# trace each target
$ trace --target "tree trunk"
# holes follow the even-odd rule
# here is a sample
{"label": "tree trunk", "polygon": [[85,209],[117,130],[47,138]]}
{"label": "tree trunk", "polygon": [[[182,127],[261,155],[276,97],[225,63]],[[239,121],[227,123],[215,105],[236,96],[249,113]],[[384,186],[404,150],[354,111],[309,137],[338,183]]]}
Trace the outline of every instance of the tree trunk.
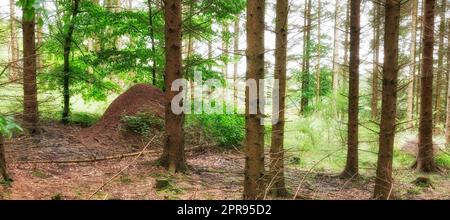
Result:
{"label": "tree trunk", "polygon": [[239,52],[239,47],[240,27],[240,16],[239,14],[236,18],[234,26],[234,48],[235,58],[234,62],[233,79],[233,98],[234,108],[237,108],[238,98],[237,83],[239,71],[239,66],[240,56],[236,54],[240,53]]}
{"label": "tree trunk", "polygon": [[73,34],[75,27],[75,20],[77,15],[79,11],[79,0],[74,0],[72,7],[71,17],[68,24],[67,33],[65,33],[64,42],[64,49],[63,47],[64,55],[63,80],[63,94],[64,102],[62,117],[62,123],[69,123],[70,107],[70,55],[71,51]]}
{"label": "tree trunk", "polygon": [[318,0],[318,35],[317,54],[318,52],[317,58],[316,77],[317,84],[316,85],[316,101],[317,105],[320,101],[321,93],[321,55],[322,57],[321,50],[321,6],[322,8],[321,0]]}
{"label": "tree trunk", "polygon": [[[36,65],[37,71],[38,73],[42,71],[42,57],[39,51],[40,51],[42,46],[43,40],[43,30],[42,25],[38,25],[37,28],[36,36],[37,46],[37,55],[36,60],[37,58]],[[41,15],[39,12],[37,15],[36,13],[37,19],[41,19]]]}
{"label": "tree trunk", "polygon": [[[263,117],[262,106],[264,102],[257,97],[251,96],[248,86],[246,89],[246,127],[245,150],[246,155],[244,189],[244,199],[249,200],[263,199],[265,190],[264,145],[264,127],[262,124]],[[255,80],[257,85],[257,94],[263,94],[264,88],[260,86],[260,80],[264,79],[264,59],[265,49],[264,45],[265,17],[265,0],[251,1],[247,1],[247,50],[247,80]],[[257,114],[251,114],[250,109],[252,105],[257,105]]]}
{"label": "tree trunk", "polygon": [[411,32],[412,35],[410,51],[411,55],[411,59],[412,61],[410,67],[410,73],[412,77],[411,78],[408,86],[407,103],[408,104],[407,109],[407,113],[408,127],[413,129],[414,125],[414,90],[416,79],[416,53],[417,31],[417,24],[418,6],[418,2],[417,0],[413,0],[412,2],[412,6],[411,17],[412,17]]}
{"label": "tree trunk", "polygon": [[360,0],[351,0],[351,22],[350,33],[351,37],[350,42],[350,54],[349,77],[349,93],[348,122],[348,144],[347,161],[345,169],[342,176],[350,178],[357,176],[359,172],[358,157],[358,142],[359,110],[359,70],[360,60],[359,56],[360,38]]}
{"label": "tree trunk", "polygon": [[16,18],[15,15],[15,2],[14,0],[10,0],[10,32],[11,30],[10,37],[10,68],[9,79],[11,80],[15,80],[19,78],[20,77],[19,72],[19,50],[17,36]]}
{"label": "tree trunk", "polygon": [[[23,106],[24,104],[23,119],[23,127],[28,133],[32,135],[41,133],[38,125],[39,119],[37,93],[36,68],[36,53],[35,30],[35,24],[34,9],[30,7],[23,7],[23,19],[22,23],[23,27],[23,81],[24,99]],[[30,20],[26,15],[33,15]]]}
{"label": "tree trunk", "polygon": [[[154,33],[153,20],[152,1],[153,0],[148,0],[149,14],[149,32],[152,46],[151,47],[153,61],[152,62],[151,72],[152,78],[152,85],[156,86],[157,82],[156,73],[157,69],[156,56],[157,58],[156,51],[155,38]],[[131,2],[130,0],[130,4],[131,6]]]}
{"label": "tree trunk", "polygon": [[351,9],[350,5],[351,5],[349,1],[347,3],[346,15],[345,26],[345,31],[344,50],[344,63],[343,68],[344,66],[344,71],[342,72],[343,76],[344,84],[347,85],[348,83],[348,79],[347,72],[349,65],[349,50],[350,44],[349,40],[350,36],[350,13]]}
{"label": "tree trunk", "polygon": [[[446,142],[447,146],[450,146],[450,40],[448,40],[447,51],[447,66],[448,82],[447,103],[447,110],[446,129],[445,135],[446,139]],[[448,19],[447,23],[448,26],[447,31],[448,39],[450,39],[450,19]]]}
{"label": "tree trunk", "polygon": [[434,41],[435,1],[436,0],[425,0],[425,14],[423,26],[423,38],[422,65],[421,88],[421,107],[420,118],[419,141],[419,150],[415,167],[420,171],[428,173],[437,171],[437,167],[434,160],[433,133],[433,79],[433,63]]}
{"label": "tree trunk", "polygon": [[384,57],[383,78],[381,122],[379,140],[379,151],[375,190],[374,195],[374,199],[386,200],[390,198],[392,191],[392,172],[393,154],[396,126],[398,79],[398,74],[399,68],[398,63],[399,49],[398,45],[399,33],[401,1],[397,0],[387,0],[385,6],[385,35],[384,39],[391,39],[384,41]]}
{"label": "tree trunk", "polygon": [[227,36],[229,31],[229,25],[228,23],[224,23],[222,27],[222,45],[223,57],[224,59],[222,72],[224,77],[228,83],[229,75],[228,63],[229,49],[229,40]]}
{"label": "tree trunk", "polygon": [[441,102],[442,90],[444,74],[444,60],[445,46],[444,41],[446,29],[446,25],[445,21],[446,17],[445,15],[446,11],[446,6],[447,0],[442,0],[440,7],[440,16],[439,35],[439,39],[438,60],[437,77],[436,81],[435,102],[435,114],[434,118],[435,120],[434,127],[437,127],[441,122]]}
{"label": "tree trunk", "polygon": [[339,15],[340,11],[339,4],[339,0],[336,0],[335,4],[334,25],[333,49],[333,57],[332,66],[333,74],[332,78],[333,92],[336,94],[339,88],[339,76],[338,63],[339,49],[338,30],[339,32],[338,23]]}
{"label": "tree trunk", "polygon": [[179,93],[171,91],[172,85],[174,81],[183,78],[182,63],[182,7],[181,0],[165,0],[165,40],[166,56],[165,73],[166,94],[165,123],[166,140],[163,153],[159,161],[162,166],[172,172],[184,172],[187,168],[185,156],[184,141],[184,130],[183,126],[184,122],[184,114],[177,115],[171,111],[171,100]]}
{"label": "tree trunk", "polygon": [[288,17],[288,0],[277,0],[276,11],[276,40],[275,63],[275,80],[279,80],[279,91],[274,91],[273,95],[278,92],[279,96],[273,96],[273,103],[279,103],[279,108],[274,107],[273,116],[275,119],[278,115],[279,120],[272,126],[272,139],[270,155],[270,176],[273,197],[283,197],[288,195],[286,188],[284,177],[284,138],[285,116],[286,81],[287,49],[287,39]]}
{"label": "tree trunk", "polygon": [[301,113],[304,113],[307,108],[309,104],[309,99],[310,97],[308,95],[309,91],[310,75],[310,59],[311,57],[310,50],[312,22],[311,14],[312,6],[312,0],[308,0],[306,7],[305,5],[306,22],[304,44],[303,58],[304,66],[303,64],[302,79],[302,86],[301,109]]}
{"label": "tree trunk", "polygon": [[3,180],[7,181],[10,180],[9,176],[7,172],[7,168],[5,156],[4,142],[2,134],[0,134],[0,173],[3,178]]}
{"label": "tree trunk", "polygon": [[374,39],[373,46],[374,54],[373,52],[374,58],[373,64],[372,85],[372,97],[371,101],[372,119],[377,120],[379,117],[379,107],[378,109],[379,101],[379,68],[380,70],[379,64],[380,66],[379,59],[379,55],[381,28],[381,17],[380,19],[381,13],[381,7],[378,2],[374,2],[374,19],[373,23],[374,27]]}

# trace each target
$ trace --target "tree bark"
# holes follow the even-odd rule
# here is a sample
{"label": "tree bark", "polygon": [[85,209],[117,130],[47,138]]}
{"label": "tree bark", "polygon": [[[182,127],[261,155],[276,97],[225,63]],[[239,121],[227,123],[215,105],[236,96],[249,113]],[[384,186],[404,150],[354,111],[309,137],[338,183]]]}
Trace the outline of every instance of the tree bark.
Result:
{"label": "tree bark", "polygon": [[[262,106],[264,102],[257,97],[250,96],[249,88],[247,86],[246,91],[246,127],[245,150],[246,155],[244,189],[244,200],[250,200],[263,199],[265,189],[264,146],[264,127],[262,124],[263,117]],[[265,0],[251,0],[247,2],[247,53],[247,80],[255,80],[257,85],[257,94],[262,94],[265,87],[261,87],[259,81],[264,79],[264,60],[265,48],[264,43],[265,19]],[[250,106],[254,104],[258,107],[257,114],[251,114]]]}
{"label": "tree bark", "polygon": [[[152,56],[153,58],[151,70],[152,80],[152,85],[156,86],[157,82],[156,73],[157,69],[156,56],[156,49],[153,23],[153,17],[152,4],[152,0],[148,0],[149,14],[149,31],[152,47],[151,45]],[[130,4],[131,6],[131,2],[130,0]]]}
{"label": "tree bark", "polygon": [[185,156],[184,141],[184,131],[183,127],[184,121],[184,114],[177,115],[171,111],[171,100],[179,93],[171,91],[172,83],[176,80],[183,78],[182,63],[182,7],[181,0],[165,0],[165,41],[166,55],[165,74],[166,94],[165,123],[165,129],[166,133],[164,151],[159,161],[161,165],[171,172],[184,172],[187,168]]}
{"label": "tree bark", "polygon": [[322,57],[321,50],[321,9],[322,5],[321,0],[318,0],[318,38],[317,51],[318,55],[317,57],[316,76],[316,82],[317,80],[316,89],[316,101],[317,105],[320,101],[321,97],[321,55]]}
{"label": "tree bark", "polygon": [[435,102],[435,115],[434,117],[435,121],[434,125],[435,127],[439,124],[441,123],[441,100],[443,83],[444,73],[444,60],[445,46],[444,41],[446,29],[446,25],[445,21],[446,17],[446,8],[447,0],[442,0],[439,10],[440,17],[439,34],[438,60],[437,77],[436,81]]}
{"label": "tree bark", "polygon": [[399,46],[398,48],[400,19],[401,1],[399,0],[387,0],[385,6],[385,28],[384,55],[383,78],[381,122],[379,140],[379,149],[376,182],[374,194],[374,199],[386,200],[390,198],[392,191],[392,172],[393,154],[396,125],[397,105],[398,77],[399,65],[398,67]]}
{"label": "tree bark", "polygon": [[308,0],[306,5],[305,6],[306,23],[305,30],[304,47],[303,56],[303,60],[304,66],[303,64],[302,79],[302,86],[301,109],[301,113],[304,113],[307,108],[309,104],[309,99],[310,97],[308,96],[310,83],[310,51],[310,47],[312,23],[311,13],[312,7],[312,0]]}
{"label": "tree bark", "polygon": [[336,94],[339,88],[339,76],[338,63],[339,49],[338,30],[339,32],[338,23],[339,15],[340,11],[339,4],[339,0],[336,0],[335,4],[334,25],[333,49],[333,58],[332,65],[333,75],[332,79],[333,91]]}
{"label": "tree bark", "polygon": [[288,17],[288,0],[277,0],[276,11],[276,34],[275,69],[275,80],[279,80],[279,90],[273,93],[279,92],[279,96],[274,96],[273,99],[274,99],[273,103],[279,103],[279,108],[274,107],[273,118],[279,118],[277,123],[272,126],[272,135],[270,157],[270,174],[272,193],[274,197],[284,197],[288,194],[286,189],[284,177],[284,139],[285,117],[285,112],[286,108],[285,104],[286,92],[286,81],[287,49],[287,39]]}
{"label": "tree bark", "polygon": [[[446,128],[445,136],[446,138],[446,142],[447,146],[450,146],[450,40],[448,40],[447,51],[447,68],[448,82],[447,103],[447,109]],[[447,30],[448,39],[450,39],[450,19],[448,19],[447,24],[448,27]]]}
{"label": "tree bark", "polygon": [[[22,20],[23,30],[23,81],[24,99],[23,106],[24,104],[23,119],[23,126],[27,133],[33,135],[40,133],[39,124],[38,102],[37,95],[36,65],[36,53],[35,30],[35,22],[34,9],[30,7],[23,7],[23,22]],[[32,15],[31,20],[25,15]]]}
{"label": "tree bark", "polygon": [[348,127],[348,144],[347,161],[345,169],[342,175],[344,177],[352,178],[359,174],[358,145],[359,144],[358,137],[359,132],[358,128],[359,124],[359,70],[360,60],[359,56],[360,38],[360,0],[351,0],[351,9],[350,46],[350,54],[349,77],[349,88]]}
{"label": "tree bark", "polygon": [[373,46],[374,54],[373,52],[374,58],[373,64],[372,83],[372,97],[371,101],[372,119],[377,120],[379,117],[379,106],[378,108],[379,102],[379,68],[380,70],[379,64],[380,66],[379,59],[380,46],[381,24],[381,7],[378,2],[374,2],[374,19],[373,23],[374,27],[374,39]]}
{"label": "tree bark", "polygon": [[435,0],[425,0],[425,14],[423,26],[423,38],[422,65],[421,88],[421,107],[420,118],[419,141],[419,150],[415,167],[419,171],[427,173],[434,172],[437,170],[437,166],[434,160],[433,133],[433,78],[433,63],[434,41]]}
{"label": "tree bark", "polygon": [[411,78],[408,86],[407,103],[407,113],[408,127],[413,129],[414,125],[414,91],[416,79],[416,57],[417,51],[416,53],[417,39],[417,26],[418,6],[418,2],[417,0],[413,0],[412,3],[412,8],[411,15],[412,19],[411,30],[412,37],[411,38],[411,45],[410,49],[411,59],[412,61],[410,66],[410,70]]}
{"label": "tree bark", "polygon": [[71,17],[68,24],[67,33],[65,33],[63,49],[64,53],[63,79],[63,94],[64,102],[62,117],[62,123],[69,123],[70,109],[70,55],[71,51],[73,34],[75,27],[76,17],[79,11],[79,0],[74,0],[72,7]]}
{"label": "tree bark", "polygon": [[8,181],[10,180],[9,176],[7,172],[7,169],[5,155],[4,142],[2,134],[0,134],[0,173],[3,178],[4,181]]}
{"label": "tree bark", "polygon": [[16,21],[15,12],[15,2],[14,0],[10,0],[10,32],[11,30],[10,37],[10,70],[9,79],[11,80],[15,80],[19,78],[20,77],[19,70],[19,48],[18,46]]}

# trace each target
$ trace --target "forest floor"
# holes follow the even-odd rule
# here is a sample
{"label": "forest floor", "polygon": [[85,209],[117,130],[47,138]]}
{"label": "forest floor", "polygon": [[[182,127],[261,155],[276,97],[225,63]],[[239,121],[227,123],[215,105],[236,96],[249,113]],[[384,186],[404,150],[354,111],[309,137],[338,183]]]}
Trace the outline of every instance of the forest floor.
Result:
{"label": "forest floor", "polygon": [[[142,147],[112,146],[105,147],[93,146],[85,146],[77,138],[77,134],[83,129],[77,126],[66,126],[51,122],[44,125],[44,134],[38,139],[29,138],[24,136],[16,137],[7,143],[7,151],[8,169],[14,181],[9,184],[0,184],[0,199],[40,199],[44,200],[55,199],[67,199],[71,200],[86,199],[154,200],[175,199],[197,200],[214,199],[241,199],[244,161],[243,153],[237,150],[223,151],[213,147],[198,148],[194,151],[188,151],[187,157],[190,167],[190,172],[186,174],[169,174],[163,169],[155,165],[155,161],[161,153],[161,148],[152,146],[146,150],[154,153],[145,153],[140,157],[129,157],[121,159],[81,163],[24,163],[24,161],[44,161],[81,160],[133,153],[142,151]],[[373,175],[363,175],[353,180],[346,180],[338,178],[336,173],[319,173],[312,168],[302,169],[290,165],[286,172],[287,185],[294,195],[298,191],[296,199],[335,200],[363,200],[371,198],[374,180]],[[406,168],[395,170],[395,184],[394,199],[450,199],[450,179],[448,174],[430,176],[433,181],[432,186],[417,186],[412,183],[419,175]],[[113,176],[118,177],[110,181]]]}

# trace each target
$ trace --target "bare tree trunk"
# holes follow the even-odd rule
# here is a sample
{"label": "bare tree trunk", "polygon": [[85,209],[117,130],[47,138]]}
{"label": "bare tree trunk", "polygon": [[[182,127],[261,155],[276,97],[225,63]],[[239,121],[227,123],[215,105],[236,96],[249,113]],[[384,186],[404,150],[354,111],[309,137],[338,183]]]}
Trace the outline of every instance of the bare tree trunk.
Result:
{"label": "bare tree trunk", "polygon": [[236,55],[239,51],[239,47],[240,27],[240,16],[239,14],[236,18],[234,26],[234,48],[235,58],[234,62],[233,79],[233,93],[234,107],[237,108],[238,98],[237,83],[239,71],[239,64],[240,56]]}
{"label": "bare tree trunk", "polygon": [[350,55],[349,78],[349,93],[348,122],[348,144],[347,161],[345,169],[342,175],[344,177],[353,178],[359,174],[358,146],[359,142],[358,140],[359,112],[359,70],[360,60],[359,56],[360,38],[360,0],[351,0],[351,22],[350,33],[351,37],[350,42]]}
{"label": "bare tree trunk", "polygon": [[419,141],[419,150],[415,166],[419,171],[429,173],[438,170],[434,160],[433,133],[433,102],[432,98],[433,92],[433,62],[434,40],[435,0],[425,0],[425,14],[423,26],[423,37],[422,66],[421,89],[421,107],[420,118]]}
{"label": "bare tree trunk", "polygon": [[[152,46],[151,47],[152,55],[153,58],[151,71],[152,79],[152,85],[156,86],[157,82],[156,73],[157,69],[156,56],[156,50],[154,30],[153,19],[152,0],[148,0],[149,14],[149,32]],[[130,3],[131,5],[131,0]]]}
{"label": "bare tree trunk", "polygon": [[184,172],[187,168],[185,156],[184,141],[184,131],[183,127],[184,121],[184,114],[180,114],[178,115],[172,112],[171,103],[172,99],[179,93],[170,90],[174,81],[183,78],[182,63],[182,7],[181,0],[165,0],[165,33],[166,63],[165,67],[166,85],[166,99],[167,101],[165,111],[165,127],[166,137],[164,150],[159,162],[163,166],[171,172]]}
{"label": "bare tree trunk", "polygon": [[444,60],[445,46],[444,42],[446,27],[445,18],[446,20],[446,6],[447,0],[442,0],[439,10],[440,12],[439,39],[438,60],[437,77],[436,81],[435,102],[435,113],[434,118],[435,122],[434,124],[435,128],[440,122],[441,124],[441,101],[443,83],[444,73]]}
{"label": "bare tree trunk", "polygon": [[[262,124],[263,117],[262,106],[264,102],[257,97],[251,96],[248,86],[246,89],[246,131],[245,146],[246,158],[245,169],[244,192],[244,200],[250,200],[263,199],[265,190],[264,145],[264,127]],[[258,82],[264,78],[264,60],[265,48],[264,44],[265,16],[265,0],[252,1],[247,1],[247,62],[247,80],[255,80],[257,85],[257,93],[262,95],[264,88]],[[255,105],[258,107],[257,114],[251,114],[250,108]]]}
{"label": "bare tree trunk", "polygon": [[305,6],[306,18],[305,16],[306,22],[305,33],[303,57],[303,62],[304,62],[302,74],[302,86],[301,109],[301,113],[304,113],[307,108],[309,104],[308,89],[309,91],[310,81],[310,59],[311,57],[310,50],[312,22],[311,12],[312,8],[312,0],[308,0],[306,5]]}
{"label": "bare tree trunk", "polygon": [[70,55],[71,51],[73,34],[75,27],[75,20],[77,15],[79,11],[79,0],[74,0],[73,2],[71,15],[67,29],[67,33],[65,33],[64,42],[64,49],[63,47],[64,55],[63,80],[63,94],[64,102],[62,117],[62,123],[69,123],[70,107]]}
{"label": "bare tree trunk", "polygon": [[376,181],[374,196],[375,199],[386,200],[390,198],[392,191],[392,168],[394,143],[396,127],[398,79],[398,74],[399,68],[398,63],[399,49],[398,45],[400,20],[401,2],[400,0],[387,0],[385,6],[385,35],[384,39],[390,39],[384,41],[384,57],[383,78],[381,122],[379,140],[379,150],[377,170]]}
{"label": "bare tree trunk", "polygon": [[379,118],[379,106],[378,108],[379,102],[379,68],[380,70],[379,64],[380,66],[379,60],[381,29],[381,7],[378,2],[374,2],[374,19],[373,23],[374,27],[374,41],[373,46],[374,54],[373,52],[374,58],[373,64],[372,85],[372,97],[371,101],[372,119],[376,120],[377,119]]}
{"label": "bare tree trunk", "polygon": [[338,26],[339,12],[340,14],[339,0],[336,0],[335,5],[334,24],[334,29],[333,48],[333,59],[332,63],[333,77],[332,83],[333,87],[333,92],[336,93],[339,88],[339,71],[338,66],[339,46],[338,32],[339,30]]}
{"label": "bare tree trunk", "polygon": [[[28,133],[32,135],[41,133],[38,125],[39,123],[38,103],[37,96],[36,66],[36,53],[35,30],[35,24],[34,9],[30,7],[23,7],[23,18],[22,22],[23,28],[23,81],[24,99],[23,106],[24,104],[23,119],[23,126]],[[33,15],[31,19],[26,16],[28,15]]]}
{"label": "bare tree trunk", "polygon": [[5,156],[4,142],[2,134],[0,134],[0,173],[3,178],[3,180],[8,181],[10,180],[9,176],[7,172],[7,168]]}
{"label": "bare tree trunk", "polygon": [[344,63],[343,68],[344,66],[344,71],[342,72],[343,76],[344,84],[346,85],[348,84],[348,80],[347,71],[349,64],[349,50],[350,44],[349,40],[350,36],[350,12],[351,10],[350,3],[348,0],[347,5],[346,14],[345,27],[345,31],[344,50]]}
{"label": "bare tree trunk", "polygon": [[19,78],[20,77],[19,72],[19,48],[18,46],[16,21],[15,12],[15,2],[14,0],[10,0],[10,32],[11,30],[10,37],[10,60],[9,60],[11,67],[10,65],[10,70],[9,79],[11,80],[15,80]]}
{"label": "bare tree trunk", "polygon": [[[450,40],[448,40],[447,51],[447,66],[448,82],[447,103],[447,109],[446,128],[445,136],[446,138],[446,143],[448,147],[450,144]],[[450,39],[450,19],[448,19],[447,23],[448,26],[447,31],[448,39]]]}
{"label": "bare tree trunk", "polygon": [[272,193],[274,197],[283,197],[288,195],[286,188],[284,177],[284,138],[285,116],[285,112],[286,108],[285,104],[286,92],[286,81],[287,49],[287,44],[288,12],[288,0],[277,0],[276,11],[276,34],[275,69],[275,79],[279,81],[279,90],[273,93],[279,92],[279,97],[274,96],[273,99],[274,99],[273,103],[279,103],[279,109],[274,106],[273,118],[279,118],[279,120],[272,128],[272,139],[270,157],[270,174]]}
{"label": "bare tree trunk", "polygon": [[411,59],[412,61],[410,67],[410,72],[411,76],[412,76],[408,86],[407,105],[408,103],[407,112],[408,127],[413,129],[414,125],[414,90],[416,79],[416,57],[417,27],[418,6],[418,2],[417,0],[413,0],[412,3],[412,9],[411,13],[412,21],[411,28],[412,32],[410,53],[411,53]]}
{"label": "bare tree trunk", "polygon": [[317,51],[318,55],[317,58],[316,77],[317,84],[316,87],[316,102],[317,104],[320,102],[321,92],[321,55],[322,57],[321,50],[321,9],[322,11],[321,6],[322,8],[321,0],[318,0],[318,38]]}

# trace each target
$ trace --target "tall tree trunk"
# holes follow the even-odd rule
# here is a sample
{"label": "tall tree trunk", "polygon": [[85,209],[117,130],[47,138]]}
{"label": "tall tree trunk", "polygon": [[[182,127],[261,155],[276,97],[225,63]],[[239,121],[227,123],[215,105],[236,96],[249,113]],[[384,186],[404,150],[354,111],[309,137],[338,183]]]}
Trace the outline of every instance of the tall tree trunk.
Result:
{"label": "tall tree trunk", "polygon": [[316,102],[317,104],[320,102],[321,92],[321,55],[322,57],[321,50],[321,9],[322,11],[321,6],[322,8],[321,0],[318,0],[318,36],[317,53],[318,53],[317,58],[316,77],[317,84],[316,85]]}
{"label": "tall tree trunk", "polygon": [[228,40],[229,25],[228,23],[224,23],[222,27],[222,45],[223,57],[224,59],[222,72],[224,77],[227,81],[228,83],[229,75],[229,71],[228,67],[229,61],[228,63],[229,49],[229,38]]}
{"label": "tall tree trunk", "polygon": [[7,181],[10,180],[9,176],[7,172],[7,169],[5,155],[4,142],[2,134],[0,134],[0,173],[3,178],[3,180]]}
{"label": "tall tree trunk", "polygon": [[62,117],[62,123],[69,123],[70,107],[70,55],[71,51],[73,34],[75,27],[76,17],[79,11],[79,4],[80,0],[74,0],[73,2],[71,16],[67,28],[67,32],[65,33],[63,51],[64,51],[64,55],[63,78],[63,94],[64,102]]}
{"label": "tall tree trunk", "polygon": [[374,18],[373,22],[374,30],[374,39],[373,46],[374,54],[373,52],[374,59],[373,63],[372,84],[372,97],[371,101],[372,119],[376,120],[379,116],[379,107],[378,109],[379,101],[379,65],[380,65],[379,60],[381,29],[381,17],[380,19],[381,13],[381,7],[379,3],[378,2],[374,2]]}
{"label": "tall tree trunk", "polygon": [[448,19],[447,23],[448,28],[447,29],[448,40],[447,51],[447,71],[448,79],[447,83],[448,83],[447,102],[447,109],[446,128],[445,136],[446,138],[446,142],[447,146],[450,146],[450,19]]}
{"label": "tall tree trunk", "polygon": [[398,67],[399,46],[398,48],[400,18],[401,4],[401,0],[387,0],[385,6],[385,35],[384,39],[390,39],[384,41],[384,55],[383,78],[381,121],[379,139],[379,150],[377,170],[376,181],[374,196],[375,199],[386,200],[390,198],[392,191],[392,168],[394,143],[396,127],[398,78],[399,65]]}
{"label": "tall tree trunk", "polygon": [[410,66],[410,70],[411,78],[408,86],[407,103],[408,104],[407,109],[407,115],[408,125],[409,129],[414,127],[414,90],[416,79],[416,58],[417,26],[418,4],[418,0],[413,0],[412,3],[412,9],[411,13],[412,21],[411,28],[412,32],[410,52],[412,61]]}
{"label": "tall tree trunk", "polygon": [[[265,189],[264,146],[264,127],[262,124],[263,117],[262,106],[264,102],[258,97],[251,96],[248,86],[246,89],[246,127],[245,150],[246,155],[244,189],[244,199],[249,200],[263,199]],[[264,60],[265,48],[264,44],[265,16],[265,0],[253,0],[247,2],[247,63],[247,80],[256,80],[257,94],[263,94],[265,88],[259,85],[260,80],[264,79]],[[250,108],[255,105],[257,106],[257,114],[251,114]]]}
{"label": "tall tree trunk", "polygon": [[419,150],[415,166],[419,171],[428,173],[431,172],[435,172],[437,169],[434,159],[433,134],[433,80],[433,63],[434,41],[435,4],[436,0],[425,0],[425,14],[423,26],[423,37],[422,66],[421,89],[421,107],[420,118],[419,141]]}
{"label": "tall tree trunk", "polygon": [[[417,71],[418,71],[415,88],[417,95],[416,94],[415,107],[415,111],[418,116],[420,113],[420,107],[421,97],[420,92],[421,94],[421,88],[422,68],[422,64],[421,60],[422,60],[423,53],[419,52],[418,57],[419,62],[416,64],[418,64]],[[426,0],[422,0],[421,3],[421,7],[420,9],[421,13],[420,22],[419,36],[422,37],[423,33],[424,29],[424,16],[425,18],[424,1]],[[418,52],[423,50],[423,43],[422,38],[421,38],[419,42]]]}
{"label": "tall tree trunk", "polygon": [[359,172],[358,147],[359,140],[358,142],[359,110],[359,70],[360,60],[359,56],[360,38],[360,0],[351,0],[351,22],[350,33],[351,37],[350,42],[350,55],[349,78],[349,93],[348,122],[348,144],[347,161],[345,169],[342,176],[351,178],[357,176]]}
{"label": "tall tree trunk", "polygon": [[237,108],[238,98],[237,83],[239,71],[239,66],[240,56],[236,54],[240,53],[239,52],[239,47],[240,27],[240,16],[239,14],[236,18],[234,25],[234,50],[235,56],[233,74],[233,98],[234,108]]}
{"label": "tall tree trunk", "polygon": [[182,7],[181,0],[165,0],[165,41],[166,55],[165,74],[166,93],[165,124],[166,139],[165,141],[164,150],[159,162],[165,168],[172,172],[184,172],[187,168],[185,156],[184,141],[184,131],[183,127],[184,121],[184,114],[175,114],[171,109],[171,100],[179,93],[170,90],[174,81],[183,78],[182,63]]}
{"label": "tall tree trunk", "polygon": [[350,36],[350,17],[351,5],[349,1],[347,3],[346,15],[345,26],[345,31],[344,50],[344,64],[343,66],[345,71],[343,71],[342,75],[343,73],[344,84],[348,85],[348,79],[347,72],[349,64],[349,50],[350,44],[349,40]]}
{"label": "tall tree trunk", "polygon": [[[42,57],[40,52],[43,41],[43,29],[42,25],[38,25],[37,28],[36,36],[37,46],[37,58],[36,56],[37,62],[36,60],[37,72],[43,71],[42,70]],[[37,19],[41,19],[41,15],[39,12],[37,15],[36,13]]]}
{"label": "tall tree trunk", "polygon": [[336,0],[335,4],[334,25],[333,49],[333,57],[332,66],[333,74],[332,78],[333,92],[335,93],[338,91],[339,87],[339,72],[338,68],[339,44],[339,34],[338,21],[340,12],[339,1],[340,0]]}
{"label": "tall tree trunk", "polygon": [[10,32],[11,30],[10,37],[10,70],[9,79],[11,80],[15,80],[19,78],[19,50],[18,43],[16,22],[15,11],[15,2],[14,0],[10,0]]}
{"label": "tall tree trunk", "polygon": [[[270,172],[272,193],[275,198],[279,196],[283,197],[288,195],[286,188],[284,177],[284,138],[285,116],[286,105],[285,107],[286,89],[287,41],[288,15],[288,0],[277,0],[276,9],[276,40],[275,63],[275,79],[279,81],[279,91],[274,91],[274,95],[278,92],[279,96],[274,96],[273,104],[278,103],[279,108],[274,107],[273,118],[278,118],[279,120],[272,126],[272,135],[270,157]],[[275,87],[274,90],[278,88]]]}
{"label": "tall tree trunk", "polygon": [[309,97],[308,97],[310,82],[310,60],[311,56],[310,52],[311,48],[310,47],[312,23],[311,13],[312,7],[312,0],[308,0],[306,5],[305,6],[306,18],[305,16],[306,22],[304,44],[303,59],[303,63],[304,62],[302,74],[302,86],[301,109],[301,113],[304,113],[307,108],[309,104]]}
{"label": "tall tree trunk", "polygon": [[[152,0],[148,0],[149,14],[149,32],[152,46],[151,47],[153,61],[152,62],[151,72],[152,78],[152,85],[156,86],[157,82],[156,73],[157,69],[156,56],[156,50],[154,30],[153,19]],[[131,0],[130,3],[131,5]]]}
{"label": "tall tree trunk", "polygon": [[435,121],[434,126],[436,127],[440,122],[441,124],[441,99],[443,83],[444,73],[445,66],[444,68],[445,46],[444,41],[446,29],[446,25],[445,21],[446,17],[446,8],[447,0],[442,0],[441,4],[439,8],[440,13],[439,38],[438,60],[437,77],[436,81],[435,102],[435,115],[434,117]]}
{"label": "tall tree trunk", "polygon": [[[41,133],[38,125],[39,123],[38,103],[37,96],[36,64],[36,53],[35,30],[35,22],[34,9],[31,7],[23,7],[23,21],[22,19],[23,31],[23,81],[24,99],[23,106],[24,104],[23,119],[23,126],[28,133],[32,135]],[[33,17],[29,18],[30,14]]]}

